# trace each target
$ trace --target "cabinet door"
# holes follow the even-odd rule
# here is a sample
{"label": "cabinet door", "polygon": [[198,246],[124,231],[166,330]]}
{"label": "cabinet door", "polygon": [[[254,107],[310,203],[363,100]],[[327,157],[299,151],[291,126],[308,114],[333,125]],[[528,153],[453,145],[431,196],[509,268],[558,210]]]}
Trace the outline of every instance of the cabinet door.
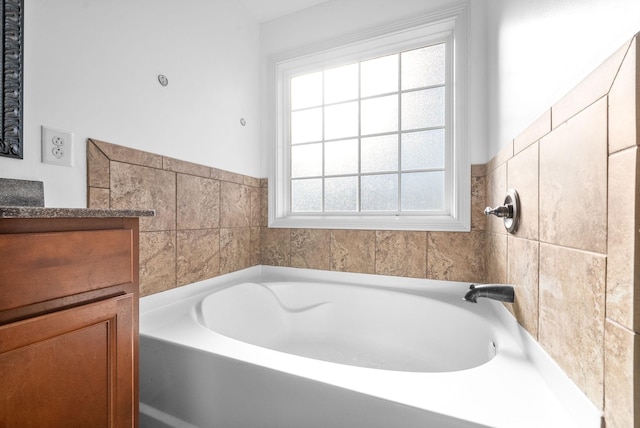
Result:
{"label": "cabinet door", "polygon": [[137,364],[136,340],[133,317],[134,299],[132,293],[117,297],[5,325],[0,327],[0,427],[12,428],[43,427],[93,427],[135,427],[137,397],[134,397],[135,372],[134,368]]}

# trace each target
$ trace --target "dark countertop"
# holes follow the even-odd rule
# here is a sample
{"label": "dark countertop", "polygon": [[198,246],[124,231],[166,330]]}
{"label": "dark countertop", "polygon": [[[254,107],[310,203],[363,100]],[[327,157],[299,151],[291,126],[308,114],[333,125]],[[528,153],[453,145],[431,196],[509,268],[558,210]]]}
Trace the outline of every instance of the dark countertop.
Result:
{"label": "dark countertop", "polygon": [[119,217],[148,217],[155,216],[155,210],[119,209],[99,209],[77,208],[59,208],[12,206],[0,206],[0,219],[3,218],[96,218]]}

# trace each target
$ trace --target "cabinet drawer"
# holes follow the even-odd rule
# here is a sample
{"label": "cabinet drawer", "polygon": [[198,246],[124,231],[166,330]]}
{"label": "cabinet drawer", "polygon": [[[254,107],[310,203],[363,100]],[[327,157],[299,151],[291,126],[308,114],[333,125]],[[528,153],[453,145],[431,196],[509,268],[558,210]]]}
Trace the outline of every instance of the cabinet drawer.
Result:
{"label": "cabinet drawer", "polygon": [[0,311],[117,285],[133,282],[133,231],[129,229],[81,231],[44,233],[0,234],[0,253],[4,258],[0,273]]}

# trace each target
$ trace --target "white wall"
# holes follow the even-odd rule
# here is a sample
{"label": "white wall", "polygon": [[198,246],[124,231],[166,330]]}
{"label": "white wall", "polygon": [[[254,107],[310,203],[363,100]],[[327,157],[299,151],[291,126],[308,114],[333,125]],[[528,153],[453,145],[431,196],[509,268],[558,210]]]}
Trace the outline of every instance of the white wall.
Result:
{"label": "white wall", "polygon": [[[471,0],[470,39],[470,94],[469,137],[472,163],[484,163],[584,78],[627,40],[640,30],[640,0]],[[261,44],[263,68],[269,55],[307,45],[374,26],[413,16],[453,4],[457,0],[333,0],[309,9],[265,23],[261,30]],[[263,97],[262,114],[266,119],[271,107],[265,95],[266,73],[263,69]],[[263,124],[263,146],[267,143],[271,130]],[[266,175],[266,159],[261,171]]]}
{"label": "white wall", "polygon": [[487,27],[489,103],[489,157],[493,156],[504,146],[577,84],[640,29],[640,0],[488,0],[488,20]]}
{"label": "white wall", "polygon": [[[25,0],[25,19],[24,161],[0,157],[0,177],[41,180],[45,187],[45,202],[47,206],[85,207],[86,203],[86,139],[90,137],[134,148],[254,176],[260,176],[259,115],[259,26],[240,2],[233,0]],[[72,168],[40,164],[40,126],[44,125],[73,131],[75,164]],[[157,74],[165,74],[170,81],[167,87],[159,86]],[[248,121],[244,128],[239,123],[241,116]]]}
{"label": "white wall", "polygon": [[[268,135],[265,121],[261,130],[260,117],[271,107],[263,92],[266,87],[265,63],[269,55],[432,11],[458,0],[335,0],[259,25],[236,0],[26,0],[25,9],[24,161],[0,157],[0,177],[44,180],[47,206],[85,206],[85,142],[88,137],[259,177],[268,175],[265,146]],[[576,84],[640,28],[640,0],[471,0],[470,36],[470,103],[469,134],[472,163],[483,163]],[[74,168],[40,164],[40,128],[42,124],[74,132]],[[155,77],[161,73],[169,77],[169,86],[162,88]],[[239,126],[241,116],[247,119],[247,127]]]}
{"label": "white wall", "polygon": [[[267,148],[273,133],[268,121],[273,120],[273,102],[268,95],[267,64],[271,55],[329,40],[341,35],[356,33],[380,25],[392,23],[442,9],[448,6],[460,4],[459,0],[334,0],[261,24],[261,47],[263,75],[262,85],[263,101],[262,105],[263,129],[262,140],[264,157],[262,167],[263,175],[267,176]],[[470,105],[468,121],[469,127],[468,137],[471,150],[471,163],[484,163],[487,157],[486,148],[486,140],[485,51],[485,0],[472,0],[468,28],[470,58],[469,63],[469,89],[468,98]]]}

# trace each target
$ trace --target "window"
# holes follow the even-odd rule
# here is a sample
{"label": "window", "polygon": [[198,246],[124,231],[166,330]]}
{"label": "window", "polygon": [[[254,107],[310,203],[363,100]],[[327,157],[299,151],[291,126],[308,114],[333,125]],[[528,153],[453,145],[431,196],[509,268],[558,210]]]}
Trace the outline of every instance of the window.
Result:
{"label": "window", "polygon": [[354,36],[354,40],[337,40],[329,47],[313,48],[306,52],[291,53],[273,60],[277,83],[278,115],[269,184],[269,222],[271,227],[296,227],[427,230],[469,230],[470,178],[464,128],[465,62],[464,25],[465,7],[403,23],[367,34]]}

